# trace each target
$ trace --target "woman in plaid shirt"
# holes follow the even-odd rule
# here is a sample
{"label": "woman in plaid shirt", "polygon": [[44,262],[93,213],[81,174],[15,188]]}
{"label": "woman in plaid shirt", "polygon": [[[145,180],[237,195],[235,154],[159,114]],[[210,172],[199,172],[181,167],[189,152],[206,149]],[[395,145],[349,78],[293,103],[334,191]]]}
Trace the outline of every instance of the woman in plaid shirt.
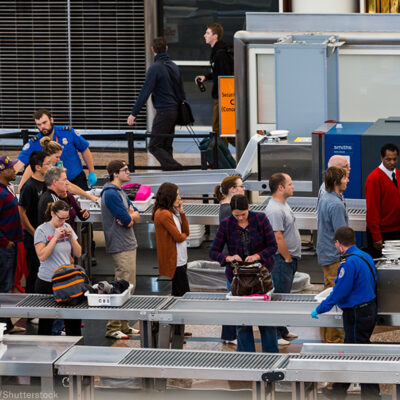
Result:
{"label": "woman in plaid shirt", "polygon": [[[270,272],[274,265],[273,256],[277,250],[277,245],[274,233],[268,219],[264,213],[261,213],[249,211],[249,206],[247,198],[243,195],[234,195],[230,203],[232,211],[232,215],[221,222],[217,231],[216,236],[210,248],[210,257],[218,262],[225,267],[225,273],[227,278],[231,283],[233,276],[233,270],[230,263],[234,261],[261,262]],[[238,351],[255,352],[255,347],[252,326],[237,326]],[[277,336],[275,327],[259,326],[263,352],[278,352]],[[229,255],[222,253],[226,243]]]}

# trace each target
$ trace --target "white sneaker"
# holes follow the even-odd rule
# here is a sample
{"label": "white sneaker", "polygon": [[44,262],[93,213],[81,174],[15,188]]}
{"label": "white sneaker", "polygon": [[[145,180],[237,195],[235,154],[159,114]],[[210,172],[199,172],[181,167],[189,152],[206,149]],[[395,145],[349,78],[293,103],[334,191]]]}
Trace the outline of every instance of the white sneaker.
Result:
{"label": "white sneaker", "polygon": [[284,339],[289,340],[293,340],[298,338],[298,335],[294,333],[290,332],[284,337]]}
{"label": "white sneaker", "polygon": [[39,318],[34,318],[29,321],[31,324],[38,325],[39,323]]}
{"label": "white sneaker", "polygon": [[237,339],[233,339],[235,340],[223,340],[223,344],[230,345],[237,345]]}
{"label": "white sneaker", "polygon": [[352,383],[347,390],[349,392],[355,393],[356,392],[361,392],[361,388],[359,383]]}
{"label": "white sneaker", "polygon": [[285,346],[285,345],[289,345],[291,343],[288,340],[281,338],[279,339],[278,340],[278,345]]}

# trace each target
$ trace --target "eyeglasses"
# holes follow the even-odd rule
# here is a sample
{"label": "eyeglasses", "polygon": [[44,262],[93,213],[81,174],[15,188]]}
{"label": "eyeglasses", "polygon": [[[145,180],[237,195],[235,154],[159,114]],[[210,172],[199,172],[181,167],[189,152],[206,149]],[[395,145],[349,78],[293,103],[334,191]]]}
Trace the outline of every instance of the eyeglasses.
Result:
{"label": "eyeglasses", "polygon": [[55,214],[59,220],[67,222],[68,220],[69,222],[69,217],[63,218],[56,214]]}
{"label": "eyeglasses", "polygon": [[127,167],[120,169],[119,172],[129,172],[129,168]]}

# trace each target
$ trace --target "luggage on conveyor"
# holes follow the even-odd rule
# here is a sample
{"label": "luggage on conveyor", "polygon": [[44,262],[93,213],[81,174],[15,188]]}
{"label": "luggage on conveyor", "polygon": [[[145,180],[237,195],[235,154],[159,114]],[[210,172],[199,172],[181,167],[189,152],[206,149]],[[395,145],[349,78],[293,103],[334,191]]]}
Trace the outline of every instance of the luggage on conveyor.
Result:
{"label": "luggage on conveyor", "polygon": [[[218,169],[231,169],[236,167],[236,162],[233,157],[231,153],[225,143],[221,140],[217,138],[218,148]],[[206,156],[208,164],[211,168],[215,168],[214,155],[214,151],[215,141],[209,138],[205,138],[200,142],[199,149],[202,151],[206,151]]]}

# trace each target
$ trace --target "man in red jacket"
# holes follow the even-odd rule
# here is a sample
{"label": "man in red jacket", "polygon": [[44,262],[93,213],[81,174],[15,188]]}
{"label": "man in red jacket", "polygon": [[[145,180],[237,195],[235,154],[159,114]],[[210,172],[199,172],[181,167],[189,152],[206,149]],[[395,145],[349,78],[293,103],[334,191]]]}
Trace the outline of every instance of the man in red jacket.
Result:
{"label": "man in red jacket", "polygon": [[388,143],[381,148],[381,157],[382,163],[370,173],[366,181],[365,187],[365,191],[367,210],[367,215],[366,219],[367,225],[367,233],[368,247],[371,255],[376,258],[381,256],[381,251],[385,240],[400,240],[400,192],[399,188],[400,172],[396,167],[398,161],[399,151],[398,147],[394,144]]}

